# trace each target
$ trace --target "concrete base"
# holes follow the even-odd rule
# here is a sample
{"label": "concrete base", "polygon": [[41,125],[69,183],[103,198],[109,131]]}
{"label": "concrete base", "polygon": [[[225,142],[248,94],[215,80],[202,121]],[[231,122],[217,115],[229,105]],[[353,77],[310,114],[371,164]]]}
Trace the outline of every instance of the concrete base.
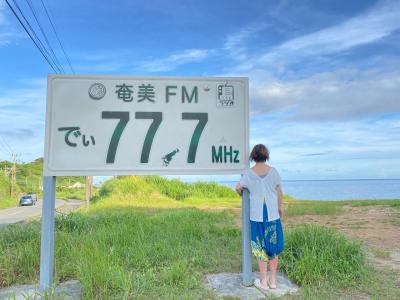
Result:
{"label": "concrete base", "polygon": [[[298,286],[293,283],[282,273],[278,273],[277,278],[277,289],[268,289],[265,294],[258,289],[253,286],[249,287],[242,286],[242,282],[241,273],[220,273],[218,274],[211,274],[206,276],[207,284],[208,288],[214,290],[218,296],[225,297],[233,297],[241,299],[263,299],[269,295],[276,297],[280,297],[286,294],[291,293],[296,293],[298,290]],[[253,272],[253,279],[260,278],[260,274]]]}
{"label": "concrete base", "polygon": [[39,290],[38,285],[25,285],[15,286],[3,289],[0,289],[0,299],[24,300],[29,299],[33,299],[37,300],[42,299],[48,299],[47,295],[52,299],[75,300],[81,299],[83,290],[81,284],[76,280],[71,280],[62,283],[57,286],[54,291],[42,295]]}

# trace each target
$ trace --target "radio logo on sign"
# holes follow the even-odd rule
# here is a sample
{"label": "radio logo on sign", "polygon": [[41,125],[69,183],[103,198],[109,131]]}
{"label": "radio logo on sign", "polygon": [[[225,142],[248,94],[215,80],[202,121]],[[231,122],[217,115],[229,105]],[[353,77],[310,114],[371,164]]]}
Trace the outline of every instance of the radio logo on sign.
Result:
{"label": "radio logo on sign", "polygon": [[234,87],[233,85],[228,85],[226,84],[224,85],[220,84],[222,85],[217,85],[217,106],[220,107],[233,107],[235,102],[235,98]]}

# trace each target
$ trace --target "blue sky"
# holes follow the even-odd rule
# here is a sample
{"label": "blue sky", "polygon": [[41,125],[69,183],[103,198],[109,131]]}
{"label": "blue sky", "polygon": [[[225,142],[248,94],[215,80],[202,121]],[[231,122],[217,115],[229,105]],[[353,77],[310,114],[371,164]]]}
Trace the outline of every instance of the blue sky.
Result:
{"label": "blue sky", "polygon": [[[136,1],[53,1],[45,0],[76,73],[83,74],[102,74],[186,76],[248,76],[250,80],[251,113],[250,120],[250,145],[264,142],[271,150],[271,165],[275,165],[285,179],[400,178],[400,1]],[[4,141],[21,155],[21,161],[29,161],[43,155],[46,78],[52,71],[4,3],[0,1],[0,159],[11,159],[4,147]],[[51,32],[39,1],[33,2],[65,69],[70,72]],[[33,18],[25,1],[17,0],[26,15],[33,24]]]}

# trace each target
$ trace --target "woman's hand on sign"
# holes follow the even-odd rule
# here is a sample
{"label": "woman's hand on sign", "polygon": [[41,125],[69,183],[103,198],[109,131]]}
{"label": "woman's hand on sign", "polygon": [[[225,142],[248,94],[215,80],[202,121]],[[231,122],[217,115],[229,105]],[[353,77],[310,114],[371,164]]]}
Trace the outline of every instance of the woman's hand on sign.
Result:
{"label": "woman's hand on sign", "polygon": [[237,183],[236,187],[235,188],[236,192],[240,195],[242,195],[242,190],[243,190],[240,184],[241,183]]}

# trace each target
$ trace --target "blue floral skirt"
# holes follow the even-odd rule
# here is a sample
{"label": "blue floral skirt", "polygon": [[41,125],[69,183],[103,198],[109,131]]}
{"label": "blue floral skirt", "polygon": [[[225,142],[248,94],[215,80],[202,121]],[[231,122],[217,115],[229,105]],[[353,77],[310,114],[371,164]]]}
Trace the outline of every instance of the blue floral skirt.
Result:
{"label": "blue floral skirt", "polygon": [[251,247],[253,255],[259,260],[267,261],[281,253],[284,249],[284,239],[282,227],[280,219],[272,221],[267,222],[268,216],[267,207],[264,202],[263,211],[263,222],[250,221],[251,229]]}

